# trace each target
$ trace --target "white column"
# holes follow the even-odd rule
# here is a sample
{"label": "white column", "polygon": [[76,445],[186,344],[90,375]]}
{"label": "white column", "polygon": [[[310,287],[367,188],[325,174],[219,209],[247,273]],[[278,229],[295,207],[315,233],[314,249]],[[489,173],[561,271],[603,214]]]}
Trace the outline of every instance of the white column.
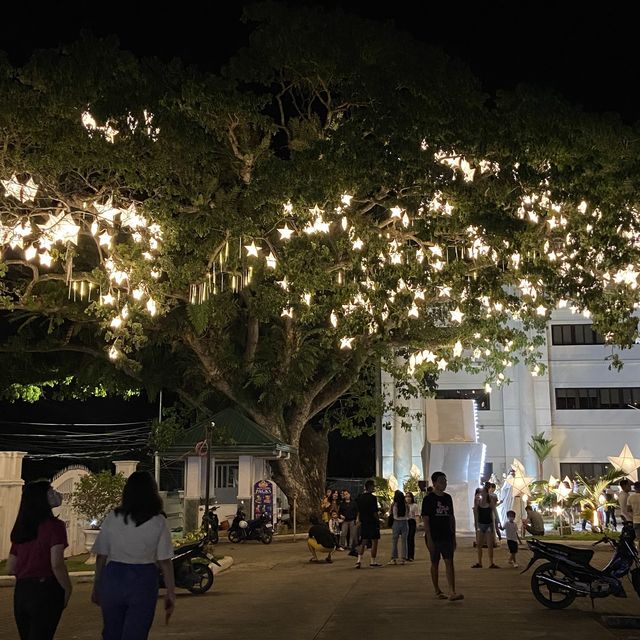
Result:
{"label": "white column", "polygon": [[0,560],[8,558],[10,546],[10,533],[13,527],[18,511],[21,498],[22,487],[25,482],[21,479],[22,461],[27,452],[11,451],[0,451]]}
{"label": "white column", "polygon": [[185,484],[184,497],[192,499],[200,499],[202,487],[201,486],[201,464],[202,458],[198,456],[191,456],[187,458],[185,466]]}
{"label": "white column", "polygon": [[238,487],[238,493],[237,497],[238,501],[242,500],[246,501],[251,500],[254,481],[254,463],[253,456],[239,456]]}
{"label": "white column", "polygon": [[122,473],[126,479],[134,472],[136,471],[137,465],[140,462],[136,460],[119,460],[114,462],[116,474]]}

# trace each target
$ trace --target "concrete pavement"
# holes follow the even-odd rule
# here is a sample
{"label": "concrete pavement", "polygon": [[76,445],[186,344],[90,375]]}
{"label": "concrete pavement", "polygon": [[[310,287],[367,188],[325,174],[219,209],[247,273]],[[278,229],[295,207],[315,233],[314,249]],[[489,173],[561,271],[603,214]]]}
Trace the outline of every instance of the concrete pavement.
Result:
{"label": "concrete pavement", "polygon": [[[475,640],[494,640],[501,637],[513,637],[519,640],[565,640],[572,637],[597,640],[640,638],[640,631],[608,630],[600,622],[601,614],[640,615],[640,601],[629,584],[627,600],[609,598],[597,602],[592,612],[590,601],[579,598],[567,611],[549,611],[535,601],[529,587],[529,574],[522,575],[506,565],[507,553],[503,547],[496,554],[501,570],[470,569],[476,557],[469,539],[460,540],[456,563],[459,590],[466,596],[463,602],[440,601],[433,598],[423,540],[417,538],[417,562],[401,566],[386,566],[380,569],[368,568],[368,559],[361,570],[354,570],[354,559],[343,553],[336,553],[334,564],[309,564],[306,543],[301,537],[297,542],[283,541],[267,546],[256,543],[237,545],[221,542],[218,553],[233,556],[234,566],[217,577],[213,589],[203,596],[179,595],[175,614],[168,627],[163,624],[160,600],[155,624],[150,637],[154,639],[185,638],[195,640],[217,638],[258,637],[262,640],[338,640],[365,637],[369,640],[386,640],[419,636],[435,639],[469,638]],[[89,604],[90,584],[77,584],[70,605],[64,614],[57,636],[61,640],[94,640],[100,637],[100,614],[97,608]],[[11,614],[12,589],[0,589],[0,640],[18,640]],[[380,560],[389,560],[390,538],[385,535],[381,542]],[[609,552],[598,552],[594,561],[597,566],[605,565],[610,556]],[[521,565],[525,564],[528,553],[522,551]]]}

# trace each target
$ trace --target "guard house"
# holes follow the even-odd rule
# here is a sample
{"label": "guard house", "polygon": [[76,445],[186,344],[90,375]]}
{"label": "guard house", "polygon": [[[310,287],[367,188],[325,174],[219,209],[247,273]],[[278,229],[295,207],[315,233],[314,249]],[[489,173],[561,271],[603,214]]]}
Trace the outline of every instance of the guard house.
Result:
{"label": "guard house", "polygon": [[[186,531],[193,530],[199,525],[203,511],[202,501],[206,492],[206,452],[199,444],[206,440],[206,428],[210,423],[214,423],[211,451],[210,501],[219,505],[218,512],[221,520],[234,513],[239,503],[243,501],[248,516],[252,517],[254,513],[254,487],[258,481],[272,479],[268,460],[287,459],[296,449],[267,433],[257,424],[236,410],[228,407],[209,418],[187,429],[173,445],[161,454],[164,459],[184,461],[184,527]],[[287,508],[286,496],[275,486],[274,507]]]}

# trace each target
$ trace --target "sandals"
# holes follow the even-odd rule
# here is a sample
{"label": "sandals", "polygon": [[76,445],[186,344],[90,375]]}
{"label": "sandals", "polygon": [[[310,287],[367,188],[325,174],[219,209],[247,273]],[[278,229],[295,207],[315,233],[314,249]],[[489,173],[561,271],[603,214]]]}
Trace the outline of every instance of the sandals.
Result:
{"label": "sandals", "polygon": [[448,597],[449,601],[459,601],[464,599],[464,598],[463,594],[457,593],[450,596]]}
{"label": "sandals", "polygon": [[448,597],[444,592],[440,591],[435,594],[436,599],[445,600],[449,599],[448,598]]}
{"label": "sandals", "polygon": [[495,564],[492,564],[488,567],[491,569],[500,569],[500,567],[499,566]]}
{"label": "sandals", "polygon": [[482,568],[482,564],[478,563],[476,563],[472,565],[471,568]]}

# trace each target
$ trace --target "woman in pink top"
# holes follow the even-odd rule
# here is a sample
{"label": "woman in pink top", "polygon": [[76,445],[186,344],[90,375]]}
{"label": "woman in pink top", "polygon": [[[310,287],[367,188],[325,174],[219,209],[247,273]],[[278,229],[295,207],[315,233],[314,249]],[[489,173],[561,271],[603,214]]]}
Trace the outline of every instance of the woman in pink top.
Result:
{"label": "woman in pink top", "polygon": [[11,545],[8,567],[9,573],[17,577],[14,595],[14,615],[21,640],[49,640],[53,638],[63,610],[68,603],[72,588],[64,559],[64,549],[67,545],[65,523],[53,516],[52,508],[61,505],[61,495],[52,489],[48,481],[38,481],[27,484],[24,488],[17,518],[11,533]]}

